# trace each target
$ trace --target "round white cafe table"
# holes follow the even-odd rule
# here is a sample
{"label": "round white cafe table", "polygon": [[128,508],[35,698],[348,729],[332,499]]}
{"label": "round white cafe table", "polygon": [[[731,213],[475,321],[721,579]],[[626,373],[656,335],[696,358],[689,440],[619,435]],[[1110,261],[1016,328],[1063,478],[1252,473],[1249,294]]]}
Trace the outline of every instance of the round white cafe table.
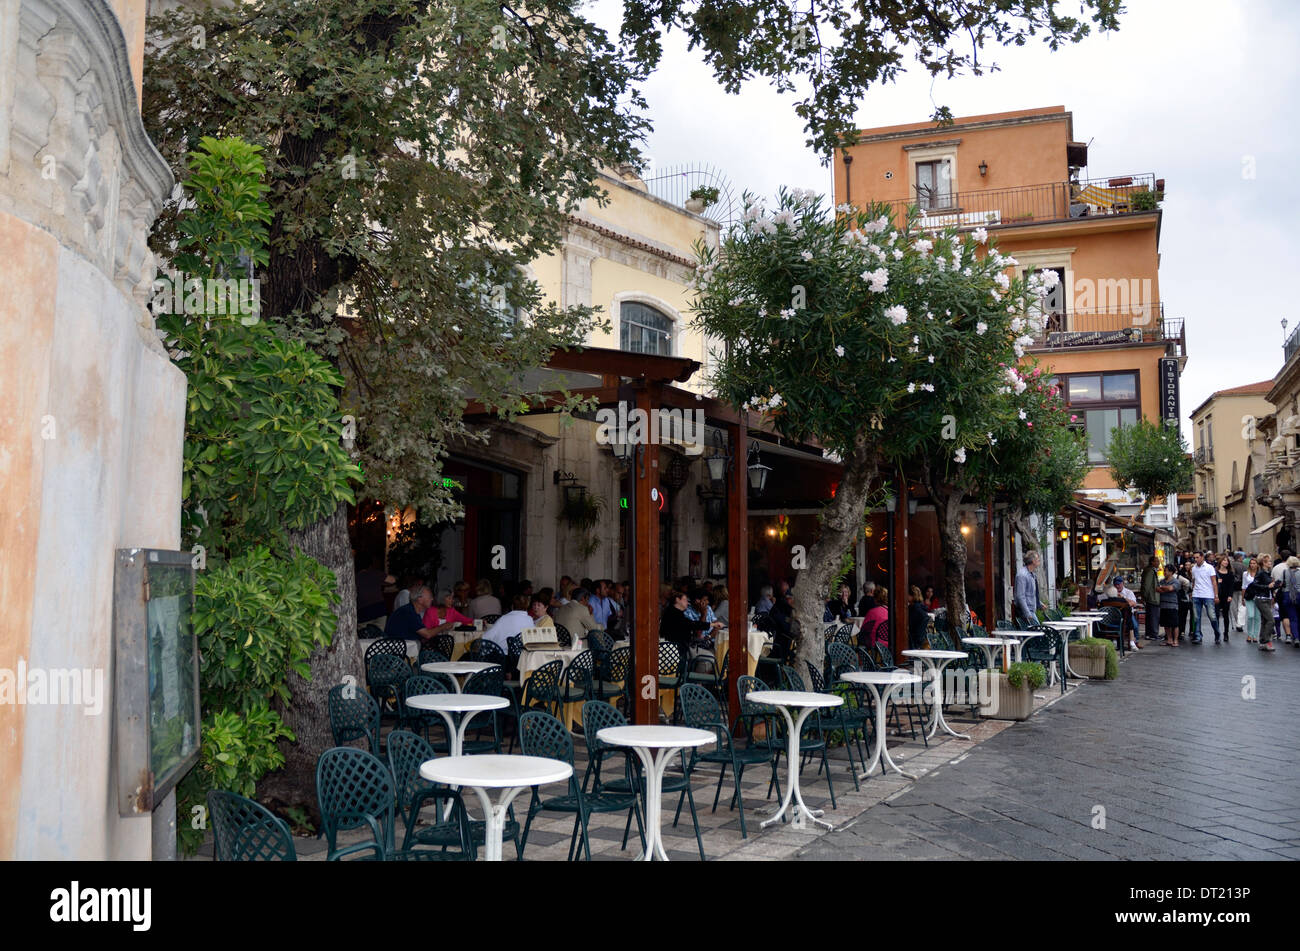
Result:
{"label": "round white cafe table", "polygon": [[1070,632],[1078,630],[1091,633],[1089,619],[1083,618],[1075,618],[1074,620],[1064,619],[1060,621],[1042,621],[1043,626],[1054,630],[1061,634],[1061,646],[1064,664],[1063,669],[1067,676],[1082,679],[1069,665],[1069,657],[1068,644]]}
{"label": "round white cafe table", "polygon": [[467,677],[473,674],[499,665],[485,662],[465,661],[450,661],[421,664],[421,669],[426,672],[446,674],[450,675],[455,689],[459,693],[462,689],[461,677]]}
{"label": "round white cafe table", "polygon": [[999,636],[1007,640],[1014,639],[1013,650],[1015,662],[1020,662],[1022,658],[1023,644],[1030,639],[1042,636],[1042,630],[1025,631],[1019,630],[1004,629],[999,631]]}
{"label": "round white cafe table", "polygon": [[[503,833],[508,808],[515,797],[526,789],[570,779],[573,771],[569,764],[549,758],[503,754],[486,754],[475,756],[445,757],[424,762],[420,768],[420,775],[427,780],[449,786],[474,788],[486,815],[485,856],[487,861],[502,861]],[[489,796],[489,789],[502,789],[498,803],[493,804]]]}
{"label": "round white cafe table", "polygon": [[[788,809],[792,811],[791,826],[796,829],[806,828],[806,818],[832,829],[832,824],[819,818],[825,810],[810,810],[802,799],[799,780],[800,742],[803,724],[815,709],[836,707],[843,704],[844,699],[837,695],[809,692],[781,690],[760,690],[746,694],[746,701],[776,707],[785,719],[788,733],[786,789],[780,807],[774,815],[761,823],[761,828],[783,819]],[[791,710],[798,710],[797,722],[792,716]]]}
{"label": "round white cafe table", "polygon": [[981,647],[985,654],[987,662],[987,669],[991,670],[994,668],[993,649],[997,647],[1005,648],[1018,642],[1012,639],[1001,637],[973,637],[961,639],[963,644],[974,644]]}
{"label": "round white cafe table", "polygon": [[671,759],[685,748],[693,748],[717,742],[714,732],[699,729],[660,725],[627,725],[605,728],[598,731],[597,738],[608,745],[632,748],[643,764],[646,784],[646,846],[639,860],[652,861],[656,858],[664,861],[668,860],[662,841],[661,818],[662,784],[664,773]]}
{"label": "round white cafe table", "polygon": [[945,695],[943,680],[944,669],[952,662],[967,658],[966,652],[926,649],[902,650],[902,655],[907,658],[921,661],[932,676],[933,694],[932,700],[933,714],[927,738],[934,737],[939,728],[957,738],[972,739],[968,734],[958,733],[951,729],[943,715],[943,706]]}
{"label": "round white cafe table", "polygon": [[886,727],[886,706],[897,690],[904,686],[920,684],[922,678],[916,674],[898,670],[885,671],[849,671],[841,675],[842,680],[867,686],[872,692],[875,702],[876,721],[875,738],[872,760],[858,779],[866,780],[880,761],[883,776],[886,764],[903,777],[915,780],[916,776],[905,772],[895,763],[890,755],[885,741]]}
{"label": "round white cafe table", "polygon": [[[420,695],[407,698],[406,704],[417,709],[435,711],[441,715],[447,724],[450,741],[450,755],[454,757],[462,756],[465,734],[469,723],[477,713],[509,707],[509,702],[505,697],[476,694],[453,693]],[[457,725],[453,715],[457,713],[464,714]]]}

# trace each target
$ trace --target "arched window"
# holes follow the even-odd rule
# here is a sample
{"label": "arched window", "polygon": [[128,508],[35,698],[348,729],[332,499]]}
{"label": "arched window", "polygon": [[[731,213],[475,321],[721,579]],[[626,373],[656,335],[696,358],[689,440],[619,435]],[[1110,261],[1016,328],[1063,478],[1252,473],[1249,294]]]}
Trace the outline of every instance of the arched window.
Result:
{"label": "arched window", "polygon": [[640,301],[623,301],[620,305],[620,348],[628,352],[667,356],[672,354],[672,320],[660,311]]}

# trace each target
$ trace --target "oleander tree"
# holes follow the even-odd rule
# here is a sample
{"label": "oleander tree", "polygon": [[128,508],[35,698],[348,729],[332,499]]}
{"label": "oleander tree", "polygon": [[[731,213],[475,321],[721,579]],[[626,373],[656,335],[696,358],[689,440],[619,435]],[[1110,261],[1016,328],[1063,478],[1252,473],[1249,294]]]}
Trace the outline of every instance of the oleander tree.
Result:
{"label": "oleander tree", "polygon": [[1142,507],[1135,518],[1139,518],[1156,499],[1192,490],[1195,470],[1179,426],[1143,419],[1134,424],[1112,429],[1107,447],[1111,475],[1119,486],[1134,490],[1142,496]]}
{"label": "oleander tree", "polygon": [[987,233],[923,232],[916,216],[896,223],[884,206],[830,209],[812,192],[782,189],[773,212],[748,195],[743,219],[716,251],[700,246],[695,310],[700,327],[723,344],[712,381],[723,399],[764,415],[787,436],[814,440],[840,458],[845,474],[822,513],[820,531],[797,578],[795,614],[800,626],[799,658],[822,665],[822,599],[842,559],[862,530],[872,489],[883,468],[941,445],[955,472],[965,463],[965,453],[986,439],[985,405],[1005,382],[997,364],[1014,360],[1017,334],[1012,323],[1025,307],[1024,288],[1003,273],[1009,262],[994,250],[986,253]]}

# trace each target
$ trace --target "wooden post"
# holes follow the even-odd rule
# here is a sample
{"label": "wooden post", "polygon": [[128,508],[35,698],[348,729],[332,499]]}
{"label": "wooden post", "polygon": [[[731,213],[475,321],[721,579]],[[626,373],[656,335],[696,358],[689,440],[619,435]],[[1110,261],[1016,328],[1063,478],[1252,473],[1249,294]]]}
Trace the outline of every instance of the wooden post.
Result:
{"label": "wooden post", "polygon": [[[647,439],[645,444],[634,446],[632,461],[632,491],[636,496],[634,508],[635,588],[635,630],[633,634],[634,724],[650,725],[659,723],[658,677],[659,627],[660,615],[659,592],[659,503],[656,498],[659,488],[658,445]],[[660,385],[651,384],[637,391],[636,406],[646,413],[647,420],[658,402]]]}
{"label": "wooden post", "polygon": [[909,586],[908,567],[908,488],[906,479],[900,477],[898,481],[897,504],[891,529],[894,534],[894,560],[892,573],[894,585],[892,611],[894,638],[891,648],[894,654],[894,663],[906,664],[911,663],[897,652],[908,649],[906,633],[900,637],[899,632],[905,632],[908,613],[907,591]]}
{"label": "wooden post", "polygon": [[985,597],[986,601],[985,620],[987,630],[993,631],[996,625],[995,603],[994,599],[995,589],[993,573],[994,560],[993,553],[994,538],[993,533],[993,501],[990,497],[987,504],[984,537],[984,549]]}
{"label": "wooden post", "polygon": [[728,652],[729,662],[727,693],[730,711],[740,712],[738,678],[748,674],[748,574],[747,499],[748,487],[747,464],[747,424],[742,410],[741,422],[728,428],[733,468],[729,474],[728,502],[727,583],[729,598],[728,636],[729,642]]}

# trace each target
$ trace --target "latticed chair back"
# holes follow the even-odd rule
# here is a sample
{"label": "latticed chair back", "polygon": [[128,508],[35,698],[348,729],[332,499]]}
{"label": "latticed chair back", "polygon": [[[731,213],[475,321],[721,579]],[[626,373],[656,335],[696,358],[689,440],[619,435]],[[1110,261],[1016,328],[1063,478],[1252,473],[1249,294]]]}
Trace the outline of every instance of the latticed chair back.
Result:
{"label": "latticed chair back", "polygon": [[371,753],[348,747],[336,747],[325,751],[317,761],[316,784],[323,829],[330,851],[330,860],[372,845],[353,846],[336,851],[336,840],[339,832],[357,828],[370,828],[378,858],[383,859],[393,848],[394,808],[395,801],[393,780],[388,765]]}
{"label": "latticed chair back", "polygon": [[873,671],[877,669],[875,661],[872,655],[871,649],[860,644],[855,650],[858,660],[859,669],[863,671]]}
{"label": "latticed chair back", "polygon": [[404,654],[400,657],[387,654],[380,654],[367,661],[367,680],[373,693],[385,693],[397,697],[397,687],[411,676],[413,672]]}
{"label": "latticed chair back", "polygon": [[563,697],[565,703],[583,701],[591,698],[593,690],[594,657],[592,651],[584,650],[575,657],[570,662],[564,673],[564,684]]}
{"label": "latticed chair back", "polygon": [[517,669],[519,660],[522,654],[522,635],[515,635],[507,639],[507,668],[513,670]]}
{"label": "latticed chair back", "polygon": [[[405,849],[415,840],[422,844],[456,847],[458,854],[448,854],[443,857],[470,859],[474,853],[468,821],[458,795],[452,790],[423,778],[419,771],[423,763],[436,757],[436,751],[424,738],[408,731],[395,730],[387,738],[388,765],[394,780],[395,810],[402,817],[406,831],[401,848]],[[421,809],[432,803],[436,818],[433,824],[420,827],[417,834],[417,825]],[[451,802],[453,815],[445,822],[441,819],[445,802]]]}
{"label": "latticed chair back", "polygon": [[681,700],[684,722],[687,727],[702,729],[710,729],[715,725],[726,726],[723,712],[715,697],[705,688],[696,684],[685,684],[681,691]]}
{"label": "latticed chair back", "polygon": [[660,678],[677,678],[681,676],[682,652],[677,644],[666,642],[659,642],[659,672]]}
{"label": "latticed chair back", "polygon": [[588,633],[588,644],[594,649],[605,651],[612,651],[614,642],[612,637],[607,632],[599,630],[593,630]]}
{"label": "latticed chair back", "polygon": [[522,709],[541,708],[549,710],[555,709],[560,699],[560,679],[564,664],[557,659],[543,665],[532,673],[526,681]]}
{"label": "latticed chair back", "polygon": [[825,682],[822,672],[818,670],[813,663],[805,662],[813,692],[819,693],[824,692],[825,686]]}
{"label": "latticed chair back", "polygon": [[842,643],[835,642],[827,645],[827,653],[833,679],[837,680],[844,671],[855,671],[859,669],[858,657],[853,648]]}
{"label": "latticed chair back", "polygon": [[445,726],[445,722],[436,711],[424,710],[408,706],[407,702],[409,698],[424,695],[438,695],[453,692],[442,676],[425,674],[416,674],[407,679],[401,686],[401,722],[409,726],[417,726],[427,731],[428,726],[439,725]]}
{"label": "latticed chair back", "polygon": [[607,666],[608,681],[612,683],[622,683],[626,681],[631,661],[631,648],[626,646],[616,648],[610,652]]}
{"label": "latticed chair back", "polygon": [[803,680],[800,676],[797,671],[787,665],[781,665],[780,670],[782,689],[796,691],[802,691],[806,690]]}
{"label": "latticed chair back", "polygon": [[876,643],[870,649],[870,654],[877,670],[884,671],[896,669],[896,665],[887,644],[883,645]]}
{"label": "latticed chair back", "polygon": [[296,852],[288,825],[257,802],[231,792],[212,790],[207,793],[208,810],[212,820],[214,836],[214,860],[219,861],[296,861]]}
{"label": "latticed chair back", "polygon": [[498,665],[474,673],[467,680],[463,690],[464,694],[475,694],[491,696],[502,696],[504,689],[504,669]]}
{"label": "latticed chair back", "polygon": [[572,739],[568,731],[560,720],[550,714],[537,711],[523,713],[519,720],[520,740],[522,750],[525,755],[542,757],[560,760],[572,766],[574,761],[574,749]]}
{"label": "latticed chair back", "polygon": [[750,675],[741,675],[737,681],[737,688],[742,714],[749,715],[767,712],[771,709],[765,705],[751,702],[747,700],[748,694],[757,691],[770,689],[760,678]]}
{"label": "latticed chair back", "polygon": [[455,639],[453,635],[448,633],[435,634],[432,640],[432,647],[443,655],[448,662],[453,657],[455,650]]}
{"label": "latticed chair back", "polygon": [[598,731],[606,728],[627,725],[628,721],[622,713],[609,703],[591,699],[582,705],[582,721],[585,740],[589,753],[604,752],[609,746],[598,739]]}
{"label": "latticed chair back", "polygon": [[449,662],[449,656],[434,648],[425,648],[420,651],[417,663],[417,667],[430,663],[444,663]]}
{"label": "latticed chair back", "polygon": [[371,659],[383,655],[390,655],[404,659],[407,657],[407,647],[405,639],[385,637],[372,643],[366,650],[364,658],[368,668]]}
{"label": "latticed chair back", "polygon": [[946,631],[933,630],[928,633],[927,638],[930,645],[931,649],[942,650],[952,650],[953,648],[950,640]]}
{"label": "latticed chair back", "polygon": [[554,625],[556,633],[556,639],[561,648],[568,648],[572,646],[572,637],[567,627],[557,623]]}
{"label": "latticed chair back", "polygon": [[503,666],[508,662],[508,657],[505,651],[502,650],[500,646],[493,642],[483,638],[479,643],[478,658],[481,662],[496,664]]}
{"label": "latticed chair back", "polygon": [[834,643],[845,645],[851,645],[853,633],[853,623],[846,623],[839,626],[832,634],[830,640]]}
{"label": "latticed chair back", "polygon": [[[883,644],[887,645],[889,640],[889,633],[888,620],[886,619],[874,623],[871,627],[866,643],[869,648],[876,645]],[[869,626],[864,622],[863,628],[865,629]],[[862,644],[862,638],[859,636],[859,644]]]}
{"label": "latticed chair back", "polygon": [[328,697],[328,710],[334,743],[339,747],[358,739],[366,739],[372,751],[377,751],[379,744],[380,722],[380,709],[374,698],[367,692],[355,684],[340,684],[330,689]]}
{"label": "latticed chair back", "polygon": [[500,614],[489,614],[491,615],[486,615],[480,619],[486,627],[496,623],[500,618]]}

